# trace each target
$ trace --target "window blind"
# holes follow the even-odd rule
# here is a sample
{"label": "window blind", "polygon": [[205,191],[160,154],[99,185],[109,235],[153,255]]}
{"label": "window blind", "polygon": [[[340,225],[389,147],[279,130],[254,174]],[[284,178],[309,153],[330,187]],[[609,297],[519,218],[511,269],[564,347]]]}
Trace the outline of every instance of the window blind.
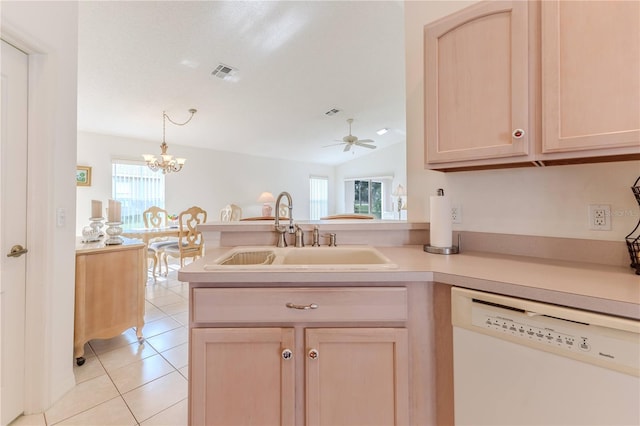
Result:
{"label": "window blind", "polygon": [[151,171],[145,163],[120,160],[112,160],[112,198],[122,203],[121,210],[123,227],[128,228],[144,227],[142,214],[148,207],[155,206],[165,209],[165,176],[161,173]]}

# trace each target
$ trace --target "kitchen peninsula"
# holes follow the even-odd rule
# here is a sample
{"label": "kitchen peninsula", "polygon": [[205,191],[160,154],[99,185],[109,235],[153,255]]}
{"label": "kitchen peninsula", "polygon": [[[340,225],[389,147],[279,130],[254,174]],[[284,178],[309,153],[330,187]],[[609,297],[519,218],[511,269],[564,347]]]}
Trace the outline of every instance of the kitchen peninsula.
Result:
{"label": "kitchen peninsula", "polygon": [[[281,385],[281,393],[258,408],[291,421],[282,424],[318,424],[315,420],[330,411],[349,420],[349,415],[373,408],[376,416],[400,423],[403,418],[415,425],[447,423],[452,415],[450,308],[449,296],[451,286],[458,286],[636,319],[640,319],[640,279],[628,266],[600,264],[465,250],[459,255],[445,256],[425,253],[422,246],[428,239],[428,224],[394,223],[378,224],[370,223],[320,223],[321,232],[337,232],[339,244],[371,244],[396,264],[397,269],[339,271],[321,267],[295,271],[269,271],[267,267],[253,271],[214,271],[203,268],[237,245],[273,245],[275,236],[268,224],[248,229],[245,225],[205,224],[201,230],[223,244],[207,248],[207,256],[179,271],[179,279],[190,283],[191,318],[190,419],[195,425],[203,418],[220,418],[221,410],[212,401],[219,397],[212,382],[231,383],[226,371],[244,371],[259,359],[263,368],[269,367],[269,377]],[[375,359],[380,360],[362,388],[358,388],[357,373],[368,373],[365,346],[376,351]],[[242,342],[261,342],[265,349],[258,354],[241,354]],[[253,377],[245,376],[247,388],[260,391]],[[223,358],[224,370],[210,367]],[[293,303],[303,309],[286,309],[286,303]],[[300,223],[306,232],[315,225]],[[278,355],[269,362],[266,357],[275,351]],[[386,394],[375,391],[381,387],[391,390]],[[361,399],[352,397],[359,391],[364,393]]]}

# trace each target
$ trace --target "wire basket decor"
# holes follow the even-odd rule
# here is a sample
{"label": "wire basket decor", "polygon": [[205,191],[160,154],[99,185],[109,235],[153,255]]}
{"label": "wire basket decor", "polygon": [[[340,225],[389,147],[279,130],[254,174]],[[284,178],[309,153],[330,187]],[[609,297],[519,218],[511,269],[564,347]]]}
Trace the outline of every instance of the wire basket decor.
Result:
{"label": "wire basket decor", "polygon": [[[635,269],[636,274],[640,275],[640,218],[635,227],[625,238],[631,261],[630,267]],[[640,177],[637,178],[631,189],[639,206],[640,206]]]}

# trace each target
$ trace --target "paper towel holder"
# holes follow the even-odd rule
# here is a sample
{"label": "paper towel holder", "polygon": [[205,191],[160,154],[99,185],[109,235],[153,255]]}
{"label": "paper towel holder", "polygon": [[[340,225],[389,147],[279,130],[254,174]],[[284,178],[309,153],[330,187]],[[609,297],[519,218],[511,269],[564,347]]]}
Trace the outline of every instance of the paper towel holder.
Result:
{"label": "paper towel holder", "polygon": [[462,234],[458,233],[458,245],[449,247],[437,247],[429,245],[428,244],[423,246],[424,251],[433,254],[444,254],[446,255],[459,253],[461,248],[461,235]]}

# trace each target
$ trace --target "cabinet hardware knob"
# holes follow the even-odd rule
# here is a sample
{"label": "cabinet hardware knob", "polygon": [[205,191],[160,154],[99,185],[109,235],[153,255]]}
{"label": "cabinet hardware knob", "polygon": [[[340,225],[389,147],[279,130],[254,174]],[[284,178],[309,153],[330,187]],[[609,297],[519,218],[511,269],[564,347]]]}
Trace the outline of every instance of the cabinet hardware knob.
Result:
{"label": "cabinet hardware knob", "polygon": [[308,358],[312,360],[313,360],[317,359],[319,355],[318,350],[314,349],[310,349],[308,353]]}
{"label": "cabinet hardware knob", "polygon": [[319,305],[312,303],[313,304],[304,305],[300,305],[289,302],[285,304],[287,308],[303,310],[316,309],[318,309]]}
{"label": "cabinet hardware knob", "polygon": [[282,358],[285,360],[290,360],[293,356],[293,354],[291,350],[289,349],[284,349],[282,352]]}
{"label": "cabinet hardware knob", "polygon": [[512,133],[513,138],[518,139],[522,138],[525,135],[525,131],[522,129],[515,129]]}

